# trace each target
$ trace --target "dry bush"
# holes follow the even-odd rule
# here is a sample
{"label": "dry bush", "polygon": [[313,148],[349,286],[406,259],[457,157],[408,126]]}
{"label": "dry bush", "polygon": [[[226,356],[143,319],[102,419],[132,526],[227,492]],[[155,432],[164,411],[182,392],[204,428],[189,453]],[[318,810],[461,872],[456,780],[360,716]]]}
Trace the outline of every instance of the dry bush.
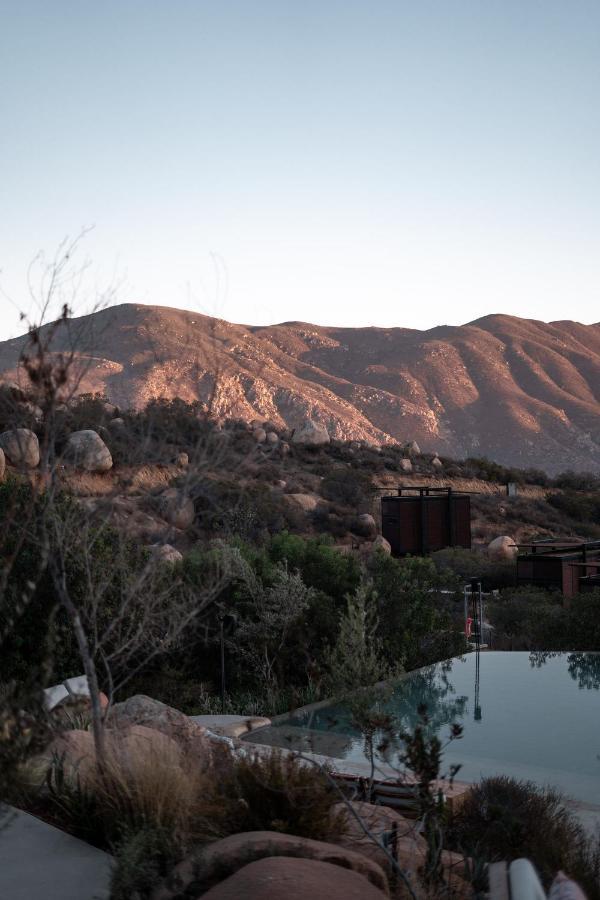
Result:
{"label": "dry bush", "polygon": [[210,784],[202,803],[207,831],[217,837],[246,831],[269,830],[325,841],[343,833],[345,817],[335,805],[340,801],[337,792],[325,775],[291,755],[270,752],[266,755],[252,754],[227,761]]}
{"label": "dry bush", "polygon": [[562,796],[553,789],[503,776],[483,779],[469,791],[453,823],[451,837],[455,846],[465,853],[483,857],[489,861],[500,859],[509,861],[525,856],[535,864],[545,885],[549,885],[560,868],[582,884],[590,900],[597,900],[600,896],[600,838],[588,835],[583,827],[564,805]]}
{"label": "dry bush", "polygon": [[175,742],[157,733],[145,737],[139,732],[132,737],[108,731],[102,767],[94,765],[94,757],[82,754],[80,759],[58,751],[53,754],[47,776],[49,807],[69,830],[101,846],[109,846],[120,841],[123,834],[135,833],[148,828],[168,831],[179,845],[184,847],[194,835],[193,823],[197,818],[198,799],[203,793],[206,778],[201,760],[184,758]]}

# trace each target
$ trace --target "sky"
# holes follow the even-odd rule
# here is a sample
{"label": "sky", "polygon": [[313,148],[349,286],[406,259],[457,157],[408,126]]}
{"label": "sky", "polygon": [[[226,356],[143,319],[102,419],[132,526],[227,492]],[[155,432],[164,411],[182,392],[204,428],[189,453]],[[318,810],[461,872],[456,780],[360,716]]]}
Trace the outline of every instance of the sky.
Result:
{"label": "sky", "polygon": [[600,322],[600,4],[595,0],[116,0],[0,0],[0,339],[21,333],[20,311],[36,316],[45,259],[52,259],[62,241],[87,229],[70,264],[88,267],[69,298],[76,312],[86,312],[98,298],[189,308],[236,322],[259,324],[297,320],[329,325],[429,328],[439,324],[458,324],[498,312],[545,320]]}

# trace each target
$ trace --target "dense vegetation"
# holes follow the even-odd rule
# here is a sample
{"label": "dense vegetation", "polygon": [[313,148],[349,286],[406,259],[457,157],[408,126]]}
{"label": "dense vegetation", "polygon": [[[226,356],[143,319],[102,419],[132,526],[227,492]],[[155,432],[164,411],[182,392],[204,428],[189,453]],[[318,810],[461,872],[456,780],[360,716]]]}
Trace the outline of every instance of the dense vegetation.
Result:
{"label": "dense vegetation", "polygon": [[[427,558],[395,559],[373,545],[376,485],[401,472],[409,455],[416,475],[432,477],[432,457],[399,446],[380,448],[337,442],[321,448],[290,447],[281,434],[272,448],[260,446],[243,422],[215,428],[200,404],[155,401],[144,410],[116,416],[101,397],[85,397],[56,412],[54,451],[59,454],[71,430],[93,426],[107,439],[116,466],[105,482],[150,519],[160,515],[165,484],[192,499],[192,522],[175,536],[184,555],[166,565],[112,513],[108,500],[86,506],[86,478],[60,471],[49,491],[35,479],[11,473],[0,486],[0,557],[3,563],[0,602],[0,688],[3,700],[0,722],[0,768],[11,773],[0,786],[2,797],[21,759],[42,747],[48,738],[38,688],[83,671],[81,651],[61,590],[80,611],[101,688],[118,700],[142,692],[190,713],[231,712],[271,715],[323,697],[340,696],[465,651],[462,585],[475,576],[495,595],[486,601],[486,613],[494,629],[494,648],[530,650],[537,665],[553,652],[570,650],[572,671],[585,684],[598,682],[597,672],[586,666],[583,650],[600,650],[599,593],[581,595],[565,605],[560,594],[514,586],[514,561],[494,559],[483,550],[445,549]],[[73,830],[117,851],[121,861],[114,896],[142,895],[195,841],[250,828],[271,828],[322,838],[338,827],[331,788],[327,779],[275,760],[266,764],[234,764],[212,785],[189,767],[184,780],[163,778],[173,803],[156,787],[157,808],[140,809],[130,787],[137,777],[157,783],[142,766],[124,784],[121,771],[107,769],[99,783],[69,783],[55,759],[49,794]],[[447,840],[473,858],[530,854],[548,879],[557,866],[566,866],[590,888],[599,867],[597,849],[581,835],[554,793],[497,779],[477,786]],[[535,485],[546,491],[533,496],[481,495],[473,499],[474,514],[497,532],[526,522],[530,533],[600,534],[599,479],[570,472],[551,480],[539,471],[518,472],[478,458],[459,463],[443,459],[445,477]],[[439,746],[430,759],[417,731],[398,736],[414,770],[433,772],[441,763]],[[0,391],[0,429],[14,424],[15,392]],[[140,469],[160,476],[158,487],[134,488]],[[553,839],[536,843],[529,838],[532,824],[542,822]],[[220,635],[224,636],[227,692],[221,696]],[[167,639],[168,620],[179,615],[183,626]],[[154,599],[155,616],[145,619],[149,597]],[[289,500],[310,496],[310,509]],[[483,828],[487,844],[472,843]],[[26,424],[40,430],[34,411]],[[172,462],[183,453],[186,465]]]}

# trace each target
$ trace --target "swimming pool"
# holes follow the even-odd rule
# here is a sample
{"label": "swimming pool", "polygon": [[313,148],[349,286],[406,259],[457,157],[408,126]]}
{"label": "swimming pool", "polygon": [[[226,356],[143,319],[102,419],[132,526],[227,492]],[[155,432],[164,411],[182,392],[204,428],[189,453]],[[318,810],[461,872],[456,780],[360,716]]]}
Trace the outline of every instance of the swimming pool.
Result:
{"label": "swimming pool", "polygon": [[[485,776],[504,774],[558,787],[565,795],[588,804],[600,804],[600,653],[573,653],[481,652],[478,666],[475,652],[410,673],[390,686],[390,692],[383,705],[393,716],[401,729],[411,730],[417,722],[419,704],[426,703],[432,727],[444,740],[453,721],[463,725],[463,737],[447,746],[443,765],[462,764],[457,779],[470,782]],[[299,709],[275,720],[271,726],[252,733],[251,741],[305,750],[354,763],[366,762],[362,738],[347,703],[326,702]]]}

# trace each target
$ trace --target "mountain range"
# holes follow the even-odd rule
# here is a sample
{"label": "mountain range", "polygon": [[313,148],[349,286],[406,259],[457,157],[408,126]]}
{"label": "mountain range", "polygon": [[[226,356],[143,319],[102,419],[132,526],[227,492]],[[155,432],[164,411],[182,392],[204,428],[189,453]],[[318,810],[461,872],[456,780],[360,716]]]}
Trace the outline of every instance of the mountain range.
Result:
{"label": "mountain range", "polygon": [[[600,324],[585,325],[571,321],[546,323],[504,315],[491,315],[461,326],[440,326],[425,331],[396,327],[337,328],[292,321],[270,326],[247,326],[167,307],[124,304],[68,321],[56,329],[52,343],[53,352],[74,350],[81,375],[80,391],[100,391],[120,407],[140,407],[152,398],[177,398],[207,402],[216,416],[266,420],[295,427],[308,417],[327,426],[332,437],[380,443],[417,440],[422,450],[455,457],[487,456],[505,464],[543,468],[552,473],[572,468],[600,472]],[[18,361],[27,337],[0,342],[0,373],[7,379],[19,378]]]}

